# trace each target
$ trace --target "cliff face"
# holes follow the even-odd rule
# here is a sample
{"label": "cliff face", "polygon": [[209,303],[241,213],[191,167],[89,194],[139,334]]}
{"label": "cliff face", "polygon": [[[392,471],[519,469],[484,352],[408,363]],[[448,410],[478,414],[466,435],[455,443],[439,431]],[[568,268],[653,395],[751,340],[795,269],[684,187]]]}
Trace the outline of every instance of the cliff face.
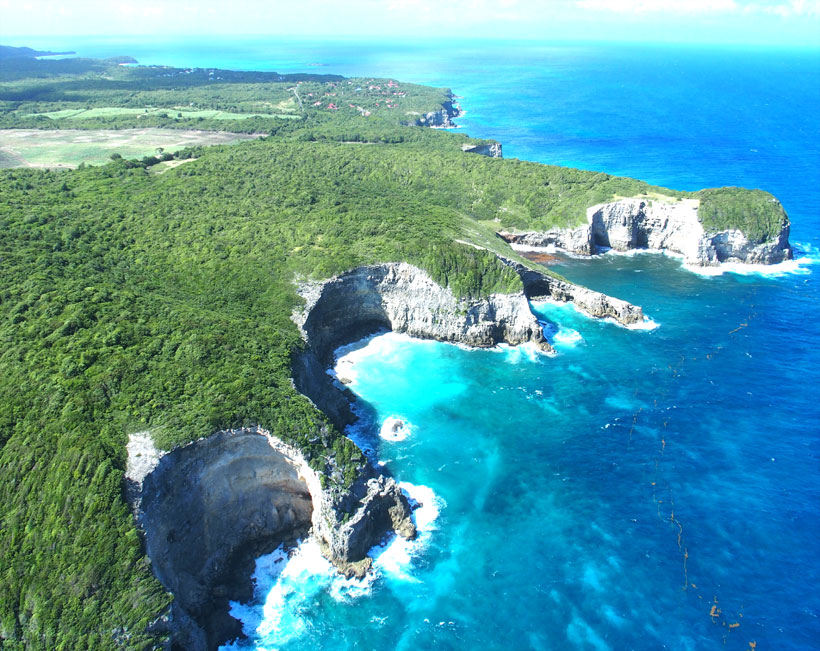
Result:
{"label": "cliff face", "polygon": [[174,634],[174,642],[190,649],[212,648],[242,633],[238,623],[227,615],[229,599],[249,599],[252,595],[250,576],[255,558],[274,549],[280,544],[305,535],[310,526],[313,509],[311,493],[293,461],[272,447],[266,438],[253,429],[221,432],[169,452],[135,473],[133,459],[129,458],[129,481],[139,527],[143,533],[146,552],[156,576],[175,597],[168,627]]}
{"label": "cliff face", "polygon": [[472,153],[494,158],[503,158],[502,148],[502,144],[497,142],[481,145],[474,145],[466,144],[462,145],[462,151],[466,153]]}
{"label": "cliff face", "polygon": [[194,650],[212,649],[242,633],[238,622],[228,615],[228,600],[246,600],[252,597],[251,575],[255,558],[283,544],[291,545],[311,531],[327,555],[347,576],[362,576],[373,562],[365,554],[391,530],[411,539],[415,534],[409,503],[393,479],[375,475],[370,467],[347,492],[323,488],[318,474],[312,470],[299,451],[262,429],[249,428],[220,432],[163,455],[146,453],[146,448],[129,445],[129,492],[154,574],[174,596],[172,610],[154,628],[172,633],[171,644]]}
{"label": "cliff face", "polygon": [[435,111],[431,111],[421,115],[415,113],[418,117],[410,124],[418,126],[445,128],[452,128],[456,126],[451,120],[458,117],[461,113],[460,109],[451,100],[443,103],[442,108]]}
{"label": "cliff face", "polygon": [[515,261],[502,257],[498,257],[502,262],[515,269],[521,278],[528,298],[534,301],[547,299],[562,302],[571,302],[580,310],[596,318],[609,318],[627,327],[642,323],[646,320],[642,308],[617,298],[534,271]]}
{"label": "cliff face", "polygon": [[389,329],[416,337],[464,344],[477,347],[488,347],[504,342],[514,345],[531,341],[548,350],[548,345],[524,294],[497,294],[481,300],[469,301],[456,298],[451,291],[438,285],[424,271],[405,263],[390,263],[362,267],[320,283],[301,285],[300,292],[306,301],[305,308],[294,316],[311,351],[326,366],[331,362],[334,349],[381,329]]}
{"label": "cliff face", "polygon": [[666,250],[683,255],[686,264],[702,266],[716,266],[723,262],[739,262],[753,264],[774,264],[792,257],[788,242],[789,226],[787,221],[778,236],[772,240],[760,242],[750,241],[740,230],[706,231],[698,218],[698,200],[685,199],[674,203],[633,198],[594,206],[587,210],[587,224],[574,228],[516,234],[500,233],[507,241],[528,246],[555,246],[574,253],[592,254],[600,247],[607,247],[620,251],[641,248]]}

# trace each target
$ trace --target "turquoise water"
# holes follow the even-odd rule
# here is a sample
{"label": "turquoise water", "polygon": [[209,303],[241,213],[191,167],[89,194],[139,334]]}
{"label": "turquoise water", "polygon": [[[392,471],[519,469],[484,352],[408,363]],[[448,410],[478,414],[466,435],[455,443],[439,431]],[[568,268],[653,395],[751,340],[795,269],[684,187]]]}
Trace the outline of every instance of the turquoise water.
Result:
{"label": "turquoise water", "polygon": [[[326,44],[282,40],[203,43],[25,43],[35,47],[72,47],[89,56],[131,54],[146,63],[382,75],[452,87],[468,112],[459,122],[470,135],[500,139],[506,155],[624,174],[681,189],[726,185],[761,187],[779,196],[793,220],[792,240],[802,261],[789,274],[698,276],[666,256],[642,255],[559,260],[556,270],[575,281],[642,305],[659,328],[635,332],[584,317],[565,306],[535,305],[558,354],[547,358],[524,348],[477,351],[388,335],[369,340],[341,358],[345,376],[354,375],[362,422],[352,435],[420,501],[420,541],[374,551],[378,573],[365,584],[338,579],[309,543],[289,563],[276,554],[260,561],[258,603],[234,607],[252,638],[237,647],[267,649],[751,649],[812,649],[820,638],[820,443],[820,293],[818,289],[820,230],[820,55],[817,51],[661,48],[450,42],[432,43]],[[397,440],[382,439],[379,427],[391,416],[409,423]]]}
{"label": "turquoise water", "polygon": [[[642,303],[660,326],[653,331],[632,331],[588,318],[565,306],[536,305],[559,354],[549,358],[526,348],[476,351],[389,334],[377,337],[342,357],[340,375],[353,378],[365,424],[353,435],[401,479],[433,490],[421,499],[440,511],[422,543],[410,546],[410,562],[380,568],[379,577],[355,595],[320,562],[307,574],[323,588],[303,593],[299,582],[280,582],[293,599],[282,609],[304,634],[282,644],[287,628],[264,635],[258,648],[688,649],[745,648],[810,649],[817,638],[817,433],[820,429],[815,393],[820,357],[798,334],[816,296],[796,296],[783,285],[812,276],[769,279],[729,275],[707,279],[682,270],[678,261],[663,256],[641,255],[566,262],[561,271]],[[404,420],[409,431],[401,441],[381,439],[378,426],[390,416]]]}

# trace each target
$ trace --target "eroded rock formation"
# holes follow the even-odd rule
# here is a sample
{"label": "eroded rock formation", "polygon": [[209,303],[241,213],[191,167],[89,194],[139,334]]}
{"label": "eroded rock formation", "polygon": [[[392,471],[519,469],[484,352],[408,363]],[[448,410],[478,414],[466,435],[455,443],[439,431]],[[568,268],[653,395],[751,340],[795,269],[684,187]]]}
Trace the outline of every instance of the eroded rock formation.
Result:
{"label": "eroded rock formation", "polygon": [[596,318],[609,318],[627,327],[636,325],[645,321],[645,316],[641,307],[607,295],[528,268],[518,262],[499,256],[500,260],[517,271],[522,280],[528,299],[532,301],[545,300],[553,300],[561,302],[571,302],[580,310]]}
{"label": "eroded rock formation", "polygon": [[191,649],[212,648],[241,633],[238,623],[227,615],[229,599],[248,600],[252,595],[250,576],[255,558],[307,533],[311,523],[313,508],[311,495],[295,464],[270,445],[266,437],[253,430],[219,432],[159,457],[152,468],[144,468],[141,476],[128,473],[139,524],[154,574],[174,596],[174,607],[169,617],[175,645]]}
{"label": "eroded rock formation", "polygon": [[765,241],[750,241],[741,231],[736,229],[707,232],[698,218],[698,200],[686,199],[673,202],[640,198],[632,198],[598,205],[588,208],[586,223],[578,227],[518,233],[499,233],[507,242],[534,247],[556,246],[570,252],[589,255],[601,248],[610,248],[620,251],[641,248],[664,250],[682,255],[686,264],[702,266],[716,266],[723,262],[739,262],[751,264],[775,264],[791,258],[791,250],[788,243],[789,223],[786,217],[778,237]]}
{"label": "eroded rock formation", "polygon": [[444,128],[452,128],[456,126],[452,120],[458,117],[461,113],[459,107],[455,105],[451,95],[451,100],[443,102],[440,109],[422,114],[416,113],[408,114],[412,116],[416,116],[409,124],[416,126]]}
{"label": "eroded rock formation", "polygon": [[242,634],[239,623],[228,615],[228,600],[246,601],[252,597],[251,575],[255,558],[283,544],[292,545],[310,531],[331,561],[347,576],[363,576],[373,563],[366,553],[392,531],[411,539],[416,533],[408,500],[392,478],[377,475],[370,465],[347,491],[331,486],[323,488],[320,478],[297,450],[259,427],[220,432],[162,455],[146,450],[145,434],[136,435],[129,444],[128,488],[154,574],[175,597],[172,609],[154,628],[169,631],[173,648],[211,649]]}
{"label": "eroded rock formation", "polygon": [[460,343],[476,347],[488,347],[504,342],[514,345],[532,341],[548,350],[548,345],[524,294],[494,294],[484,299],[472,300],[459,299],[447,288],[440,287],[425,271],[406,263],[389,263],[377,265],[364,266],[322,282],[301,284],[300,292],[306,301],[305,307],[294,316],[310,349],[326,364],[330,363],[334,349],[381,329],[387,329],[421,338]]}
{"label": "eroded rock formation", "polygon": [[472,153],[494,158],[503,158],[502,148],[502,144],[497,142],[492,142],[487,144],[479,145],[466,144],[462,145],[462,151],[466,153]]}

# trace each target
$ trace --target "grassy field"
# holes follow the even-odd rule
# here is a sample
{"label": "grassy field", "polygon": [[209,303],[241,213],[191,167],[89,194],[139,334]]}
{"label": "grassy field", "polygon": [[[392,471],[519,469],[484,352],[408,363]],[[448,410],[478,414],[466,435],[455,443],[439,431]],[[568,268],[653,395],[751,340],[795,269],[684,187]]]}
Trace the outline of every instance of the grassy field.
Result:
{"label": "grassy field", "polygon": [[26,117],[44,117],[55,120],[65,119],[70,120],[85,120],[103,117],[153,115],[165,114],[166,117],[175,117],[181,119],[204,119],[225,120],[248,119],[254,117],[258,117],[290,119],[299,119],[299,115],[262,113],[241,113],[219,110],[191,109],[186,107],[158,108],[100,107],[96,108],[68,109],[48,112],[26,114]]}
{"label": "grassy field", "polygon": [[110,161],[111,154],[118,153],[125,158],[138,158],[155,154],[159,147],[170,152],[189,146],[221,144],[230,144],[256,137],[251,135],[220,132],[166,129],[146,129],[120,130],[0,130],[0,167],[31,167],[70,168],[78,166],[82,162],[89,164],[103,164]]}

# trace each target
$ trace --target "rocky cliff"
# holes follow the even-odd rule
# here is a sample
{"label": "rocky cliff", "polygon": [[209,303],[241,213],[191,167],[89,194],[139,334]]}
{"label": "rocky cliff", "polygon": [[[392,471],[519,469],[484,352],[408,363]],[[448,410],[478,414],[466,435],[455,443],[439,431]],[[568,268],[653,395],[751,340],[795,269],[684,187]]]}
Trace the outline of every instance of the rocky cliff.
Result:
{"label": "rocky cliff", "polygon": [[406,263],[388,263],[361,267],[322,282],[301,284],[299,291],[305,300],[305,307],[293,316],[310,350],[326,366],[330,363],[335,349],[380,329],[387,329],[408,334],[415,337],[464,344],[477,347],[488,347],[504,342],[514,345],[531,341],[545,349],[549,349],[537,320],[530,309],[525,294],[496,294],[477,300],[458,299],[448,288],[440,287],[425,271]]}
{"label": "rocky cliff", "polygon": [[423,114],[415,113],[409,114],[417,117],[409,124],[416,126],[444,128],[452,128],[458,126],[451,121],[461,114],[459,107],[455,104],[452,99],[441,104],[442,108],[437,110],[428,112]]}
{"label": "rocky cliff", "polygon": [[310,531],[328,555],[347,576],[362,576],[371,566],[367,551],[390,531],[409,538],[416,536],[408,501],[392,478],[377,476],[370,467],[347,492],[323,487],[318,475],[298,451],[263,429],[251,428],[219,432],[163,455],[146,450],[144,434],[141,447],[129,444],[128,490],[154,574],[175,597],[171,610],[153,628],[170,634],[170,646],[194,650],[212,649],[241,635],[239,623],[228,615],[228,600],[249,600],[252,596],[251,576],[254,559],[282,544],[291,545]]}
{"label": "rocky cliff", "polygon": [[670,201],[633,198],[593,206],[588,209],[586,223],[576,228],[556,229],[541,232],[499,233],[507,242],[536,247],[555,246],[574,253],[591,254],[602,247],[622,251],[640,248],[664,250],[682,255],[686,264],[701,266],[715,266],[725,262],[739,262],[751,264],[773,264],[791,258],[791,250],[788,243],[789,223],[786,217],[779,235],[770,240],[762,241],[749,240],[740,230],[733,229],[707,232],[698,217],[698,201],[693,199]]}
{"label": "rocky cliff", "polygon": [[641,307],[607,295],[531,269],[518,262],[499,256],[500,260],[517,271],[523,282],[525,293],[530,301],[552,300],[571,303],[580,310],[595,318],[609,318],[624,326],[629,327],[643,323],[646,319]]}
{"label": "rocky cliff", "polygon": [[255,558],[274,549],[280,544],[306,534],[311,522],[312,502],[309,490],[294,464],[271,446],[265,438],[251,429],[233,432],[220,432],[165,454],[139,476],[128,472],[137,519],[154,574],[174,596],[172,610],[155,628],[164,628],[172,635],[171,644],[186,649],[211,649],[242,633],[239,623],[228,615],[228,599],[248,600],[252,595],[251,575]]}
{"label": "rocky cliff", "polygon": [[493,142],[488,144],[478,145],[466,144],[462,145],[462,151],[466,153],[472,153],[494,158],[503,158],[502,144],[497,142]]}

